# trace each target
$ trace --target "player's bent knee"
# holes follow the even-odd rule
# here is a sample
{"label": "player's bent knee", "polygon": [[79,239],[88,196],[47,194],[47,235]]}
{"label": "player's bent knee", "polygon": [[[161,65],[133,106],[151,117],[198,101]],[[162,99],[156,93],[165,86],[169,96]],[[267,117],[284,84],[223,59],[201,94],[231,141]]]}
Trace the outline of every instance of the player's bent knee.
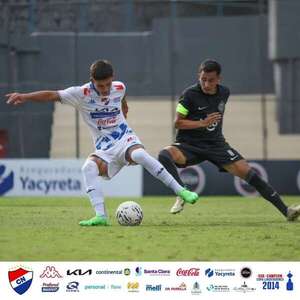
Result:
{"label": "player's bent knee", "polygon": [[[86,161],[86,162],[82,168],[88,170],[88,168],[93,168],[93,170],[94,176],[96,172],[98,174],[95,176],[107,176],[108,172],[107,174],[108,167],[107,169],[107,163],[100,158],[96,156],[90,156]],[[88,165],[85,167],[86,163]]]}
{"label": "player's bent knee", "polygon": [[98,174],[98,168],[97,164],[93,160],[87,159],[81,169],[83,175],[88,176],[97,176]]}
{"label": "player's bent knee", "polygon": [[165,151],[167,151],[170,155],[171,158],[176,164],[181,165],[185,165],[186,161],[186,159],[183,153],[177,148],[173,146],[169,146],[165,148],[160,152]]}

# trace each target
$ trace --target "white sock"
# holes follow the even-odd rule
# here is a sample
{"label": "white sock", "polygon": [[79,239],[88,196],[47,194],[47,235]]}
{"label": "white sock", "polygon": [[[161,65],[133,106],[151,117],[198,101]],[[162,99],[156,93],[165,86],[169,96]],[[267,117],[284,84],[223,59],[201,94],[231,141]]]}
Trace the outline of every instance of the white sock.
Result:
{"label": "white sock", "polygon": [[96,213],[96,215],[103,217],[107,217],[104,200],[101,188],[101,184],[100,180],[98,167],[96,163],[93,161],[89,159],[87,159],[82,167],[82,172],[87,193],[91,203]]}
{"label": "white sock", "polygon": [[137,163],[141,165],[153,176],[158,179],[165,184],[165,185],[173,190],[175,194],[178,194],[183,188],[171,175],[164,167],[161,163],[147,153],[144,149],[140,148],[139,148],[132,151],[131,156],[132,160]]}

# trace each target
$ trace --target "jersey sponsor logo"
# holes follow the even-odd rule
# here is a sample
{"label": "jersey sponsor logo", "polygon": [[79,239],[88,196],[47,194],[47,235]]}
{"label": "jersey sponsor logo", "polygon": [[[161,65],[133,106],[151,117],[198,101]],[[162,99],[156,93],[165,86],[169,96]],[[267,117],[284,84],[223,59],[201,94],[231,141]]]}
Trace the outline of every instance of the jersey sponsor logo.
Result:
{"label": "jersey sponsor logo", "polygon": [[118,120],[118,118],[116,117],[111,117],[113,118],[99,119],[97,121],[97,125],[99,130],[104,129],[110,127],[116,126],[116,124]]}
{"label": "jersey sponsor logo", "polygon": [[110,108],[105,108],[99,111],[91,112],[90,111],[90,115],[92,119],[104,118],[109,117],[115,117],[119,115],[120,113],[120,109],[118,108],[108,109]]}
{"label": "jersey sponsor logo", "polygon": [[200,111],[205,109],[209,106],[206,106],[202,107],[198,107],[199,112]]}
{"label": "jersey sponsor logo", "polygon": [[213,123],[207,127],[205,128],[209,131],[214,131],[218,125],[219,123],[220,122],[215,122]]}
{"label": "jersey sponsor logo", "polygon": [[16,292],[21,295],[25,293],[30,287],[33,279],[33,271],[30,271],[23,268],[18,268],[18,269],[11,271],[8,272],[9,281],[11,286],[14,290]]}

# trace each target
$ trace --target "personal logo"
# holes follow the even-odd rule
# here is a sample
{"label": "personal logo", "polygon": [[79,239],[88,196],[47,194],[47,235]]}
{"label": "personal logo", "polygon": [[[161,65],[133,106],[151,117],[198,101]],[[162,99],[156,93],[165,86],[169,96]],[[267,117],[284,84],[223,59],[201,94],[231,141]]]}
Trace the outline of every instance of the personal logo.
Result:
{"label": "personal logo", "polygon": [[200,269],[199,268],[195,268],[185,269],[179,268],[176,273],[177,276],[198,276],[201,274],[199,273]]}
{"label": "personal logo", "polygon": [[157,285],[147,284],[146,287],[146,291],[155,292],[160,292],[162,290],[162,286],[161,284]]}
{"label": "personal logo", "polygon": [[251,269],[249,267],[245,267],[243,268],[242,268],[240,273],[243,278],[247,279],[251,277],[252,273]]}
{"label": "personal logo", "polygon": [[66,287],[66,292],[79,292],[79,282],[75,281],[71,281],[73,282],[69,282]]}
{"label": "personal logo", "polygon": [[139,292],[139,283],[137,282],[128,282],[127,287],[128,292]]}
{"label": "personal logo", "polygon": [[293,291],[294,289],[294,285],[291,279],[293,276],[293,274],[289,271],[288,275],[287,273],[288,280],[286,286],[286,290],[289,291]]}
{"label": "personal logo", "polygon": [[42,283],[41,291],[44,292],[57,292],[59,289],[59,282],[53,282],[55,278],[56,280],[63,278],[55,268],[54,266],[47,266],[40,276],[40,278],[42,278],[46,281]]}
{"label": "personal logo", "polygon": [[132,273],[131,272],[129,268],[125,268],[124,271],[124,275],[128,276]]}
{"label": "personal logo", "polygon": [[68,270],[67,271],[67,275],[70,276],[72,275],[77,276],[92,275],[92,270],[90,269],[83,271],[82,269],[78,269],[71,271],[70,269]]}
{"label": "personal logo", "polygon": [[241,286],[237,287],[235,287],[232,289],[236,292],[246,293],[251,292],[253,292],[257,289],[255,288],[249,287],[246,283],[245,281]]}
{"label": "personal logo", "polygon": [[4,165],[0,165],[0,196],[3,195],[13,188],[14,184],[14,172],[12,171],[8,174],[4,176],[4,175],[6,168]]}
{"label": "personal logo", "polygon": [[201,291],[199,282],[195,282],[192,287],[191,294],[193,295],[197,295],[201,294]]}
{"label": "personal logo", "polygon": [[136,267],[135,270],[135,275],[137,276],[141,276],[143,272],[141,267]]}
{"label": "personal logo", "polygon": [[109,286],[107,286],[104,284],[100,284],[96,285],[85,285],[84,288],[86,290],[106,290],[104,289],[109,288]]}
{"label": "personal logo", "polygon": [[20,267],[19,268],[10,270],[8,273],[8,276],[11,287],[13,288],[15,292],[21,295],[25,293],[30,287],[32,283],[33,277],[33,271],[25,269],[26,268]]}

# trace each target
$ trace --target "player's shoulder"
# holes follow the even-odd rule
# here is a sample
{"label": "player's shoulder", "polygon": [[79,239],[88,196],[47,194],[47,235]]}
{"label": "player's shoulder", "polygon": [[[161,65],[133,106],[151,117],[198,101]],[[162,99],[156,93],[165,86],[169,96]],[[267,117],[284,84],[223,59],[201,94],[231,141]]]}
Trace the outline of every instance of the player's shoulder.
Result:
{"label": "player's shoulder", "polygon": [[91,82],[87,82],[77,88],[79,88],[78,91],[82,97],[90,96],[91,94],[94,90]]}
{"label": "player's shoulder", "polygon": [[120,81],[113,81],[112,84],[112,88],[117,91],[122,92],[122,91],[124,92],[126,91],[126,87],[124,83]]}
{"label": "player's shoulder", "polygon": [[227,98],[230,94],[230,89],[227,87],[223,85],[219,85],[219,92],[220,94],[226,96]]}
{"label": "player's shoulder", "polygon": [[195,93],[199,93],[200,89],[199,90],[199,86],[198,84],[195,84],[191,85],[185,88],[183,92],[183,95],[190,95]]}

